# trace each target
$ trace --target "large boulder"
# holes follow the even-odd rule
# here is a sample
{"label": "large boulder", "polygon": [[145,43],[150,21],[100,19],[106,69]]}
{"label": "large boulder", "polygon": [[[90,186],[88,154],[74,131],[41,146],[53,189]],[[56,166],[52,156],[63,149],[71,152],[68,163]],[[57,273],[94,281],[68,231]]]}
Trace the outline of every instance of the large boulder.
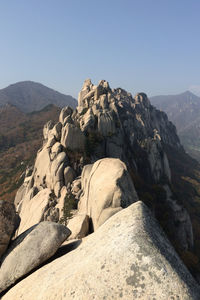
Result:
{"label": "large boulder", "polygon": [[47,188],[42,190],[38,193],[32,198],[30,200],[29,194],[27,194],[23,201],[20,213],[21,221],[20,225],[18,229],[18,235],[19,235],[28,229],[32,226],[44,220],[44,214],[48,207],[50,198],[51,196],[51,190]]}
{"label": "large boulder", "polygon": [[52,120],[48,121],[44,126],[43,131],[43,135],[45,140],[49,138],[48,137],[50,131],[53,127],[54,125],[52,121]]}
{"label": "large boulder", "polygon": [[115,121],[113,117],[112,112],[107,112],[101,113],[101,111],[98,115],[98,131],[104,136],[110,136],[114,134],[116,130],[115,127]]}
{"label": "large boulder", "polygon": [[60,191],[62,187],[64,184],[64,179],[63,174],[64,168],[67,162],[67,157],[65,152],[60,152],[54,159],[51,164],[50,174],[51,189],[54,190],[55,195],[58,197],[60,196]]}
{"label": "large boulder", "polygon": [[82,184],[83,193],[80,199],[78,207],[80,213],[87,215],[91,218],[93,227],[94,231],[107,220],[111,216],[123,208],[127,207],[134,202],[138,201],[138,197],[133,184],[131,180],[130,176],[124,163],[118,159],[110,158],[104,158],[94,163],[91,168],[91,165],[84,167],[81,178]]}
{"label": "large boulder", "polygon": [[79,128],[72,124],[68,123],[62,128],[61,143],[66,149],[73,151],[78,151],[76,150],[82,151],[84,150],[85,142],[85,137],[84,135]]}
{"label": "large boulder", "polygon": [[20,220],[18,215],[16,214],[15,210],[15,206],[11,203],[6,201],[0,200],[0,258],[4,252],[5,252],[7,248],[11,238],[14,233],[14,232],[19,224]]}
{"label": "large boulder", "polygon": [[64,107],[61,111],[59,118],[59,123],[60,121],[63,125],[64,124],[64,120],[67,119],[65,118],[72,115],[73,111],[71,108],[72,107],[66,106],[68,107]]}
{"label": "large boulder", "polygon": [[46,144],[40,151],[39,149],[36,159],[32,176],[34,180],[34,185],[39,188],[41,188],[46,182],[48,177],[50,177],[51,160],[50,155],[50,151]]}
{"label": "large boulder", "polygon": [[113,216],[94,233],[89,236],[79,247],[38,270],[12,288],[1,300],[28,300],[32,299],[36,300],[81,299],[93,300],[110,299],[122,299],[126,300],[139,299],[152,299],[167,300],[165,299],[199,300],[200,288],[181,261],[156,221],[151,214],[148,208],[141,202],[137,202]]}
{"label": "large boulder", "polygon": [[93,86],[93,84],[92,84],[90,79],[86,79],[84,82],[82,89],[79,94],[78,99],[78,105],[80,106],[84,106],[85,104],[84,97],[89,93]]}
{"label": "large boulder", "polygon": [[66,227],[62,225],[51,222],[44,222],[32,227],[22,234],[16,239],[12,243],[10,247],[4,257],[2,258],[2,262],[0,270],[0,293],[7,288],[12,284],[35,268],[40,265],[54,254],[62,243],[71,234],[70,230]]}

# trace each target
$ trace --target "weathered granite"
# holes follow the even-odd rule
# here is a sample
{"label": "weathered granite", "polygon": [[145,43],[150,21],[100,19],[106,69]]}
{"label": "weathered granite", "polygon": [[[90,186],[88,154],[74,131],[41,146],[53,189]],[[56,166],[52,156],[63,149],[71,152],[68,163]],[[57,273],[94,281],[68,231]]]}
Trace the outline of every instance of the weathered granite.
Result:
{"label": "weathered granite", "polygon": [[51,222],[43,222],[39,224],[32,227],[23,233],[14,240],[2,259],[0,271],[0,293],[7,288],[12,284],[35,268],[40,265],[54,254],[62,243],[71,234],[70,230],[66,227],[62,225]]}
{"label": "weathered granite", "polygon": [[36,300],[85,299],[89,300],[116,299],[133,300],[131,299],[160,300],[173,299],[190,300],[199,300],[200,288],[181,261],[165,236],[158,224],[152,216],[148,208],[141,202],[136,202],[127,208],[114,215],[109,219],[94,233],[89,236],[74,250],[44,266],[20,282],[3,296],[2,300],[28,300],[32,299]]}

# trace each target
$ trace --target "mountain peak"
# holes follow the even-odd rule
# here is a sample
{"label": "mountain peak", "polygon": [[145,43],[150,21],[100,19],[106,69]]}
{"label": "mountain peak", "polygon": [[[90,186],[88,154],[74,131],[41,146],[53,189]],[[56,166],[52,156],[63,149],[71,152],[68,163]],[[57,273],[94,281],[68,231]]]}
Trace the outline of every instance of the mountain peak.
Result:
{"label": "mountain peak", "polygon": [[69,95],[65,95],[43,85],[43,84],[31,81],[22,81],[12,84],[5,88],[0,90],[0,106],[4,106],[7,103],[9,103],[16,106],[17,108],[26,113],[40,110],[50,104],[53,104],[61,108],[68,105],[75,109],[77,103],[76,99]]}
{"label": "mountain peak", "polygon": [[200,99],[199,97],[189,90],[187,90],[183,93],[179,95],[195,98],[199,98]]}

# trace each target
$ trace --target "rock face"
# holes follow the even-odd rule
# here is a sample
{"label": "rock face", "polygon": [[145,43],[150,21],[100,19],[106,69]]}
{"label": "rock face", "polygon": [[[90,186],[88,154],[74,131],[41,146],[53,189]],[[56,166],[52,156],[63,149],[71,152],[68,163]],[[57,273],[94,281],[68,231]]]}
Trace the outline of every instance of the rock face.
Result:
{"label": "rock face", "polygon": [[172,213],[174,217],[171,219],[182,220],[176,224],[176,235],[178,240],[181,244],[183,249],[187,250],[189,245],[189,249],[192,249],[193,243],[193,234],[191,221],[189,216],[187,212],[184,208],[183,206],[182,206],[173,199],[173,196],[171,191],[167,185],[164,188],[166,192],[167,200],[171,209]]}
{"label": "rock face", "polygon": [[[119,201],[121,192],[122,199],[127,192],[123,187],[126,183],[129,188],[131,179],[141,199],[149,198],[148,194],[151,187],[157,185],[165,192],[165,185],[169,189],[173,199],[175,198],[170,188],[171,184],[171,172],[166,152],[167,146],[184,151],[181,145],[174,126],[168,119],[166,114],[157,110],[151,105],[149,100],[144,93],[139,93],[133,98],[131,94],[120,88],[116,89],[111,89],[107,81],[101,80],[97,86],[93,85],[89,78],[84,83],[83,87],[79,94],[77,110],[67,107],[62,110],[57,124],[53,126],[50,122],[44,126],[44,145],[38,152],[32,174],[26,177],[24,183],[17,196],[16,202],[20,202],[17,210],[22,212],[26,197],[31,199],[46,189],[50,189],[53,196],[53,202],[49,198],[47,206],[42,212],[41,221],[46,219],[58,221],[63,215],[63,206],[67,198],[74,201],[73,209],[78,207],[80,213],[88,216],[92,219],[93,227],[96,228],[115,212],[131,203],[127,197],[127,204]],[[120,159],[126,166],[131,177],[120,186],[120,192],[113,192],[116,196],[111,196],[108,180],[112,180],[107,173],[111,172],[114,180],[116,167],[103,168],[101,162],[102,171],[97,169],[98,176],[94,174],[97,179],[93,180],[93,175],[89,175],[91,166],[85,167],[94,164],[93,168],[98,165],[98,161],[105,158],[113,158]],[[187,210],[179,208],[179,213],[173,213],[167,221],[169,226],[173,224],[181,224],[180,227],[183,233],[178,232],[175,238],[182,248],[187,249],[192,248],[193,239],[188,240],[188,232],[192,232],[191,222]],[[156,196],[152,205],[156,215],[160,212],[159,205],[162,200],[167,210],[171,210],[171,202],[167,200],[167,195],[164,200]],[[95,192],[96,187],[101,195],[101,180],[106,187],[108,198],[104,197],[100,202]],[[161,219],[165,217],[167,211],[163,211]],[[92,184],[87,187],[87,179]],[[102,176],[107,176],[105,182]],[[172,227],[172,232],[177,232]],[[134,197],[138,199],[134,191]]]}
{"label": "rock face", "polygon": [[85,137],[81,130],[72,124],[66,124],[62,131],[61,143],[65,148],[70,150],[73,151],[78,150],[83,151],[84,149],[85,141]]}
{"label": "rock face", "polygon": [[180,260],[159,226],[146,206],[141,202],[136,202],[127,208],[119,212],[113,216],[106,222],[94,233],[87,237],[79,247],[38,270],[12,288],[1,300],[9,300],[14,299],[27,300],[32,299],[37,300],[41,299],[45,300],[72,299],[126,299],[155,299],[164,300],[169,299],[198,300],[200,292],[199,287]]}
{"label": "rock face", "polygon": [[49,222],[43,222],[38,225],[32,227],[28,230],[19,236],[12,243],[10,247],[5,255],[2,260],[0,271],[0,293],[7,288],[12,284],[35,268],[40,265],[54,254],[62,243],[70,234],[70,230],[64,226],[55,223]]}
{"label": "rock face", "polygon": [[10,241],[11,238],[19,224],[20,220],[18,215],[16,215],[15,208],[13,204],[6,201],[0,200],[0,258],[6,250]]}
{"label": "rock face", "polygon": [[29,196],[30,192],[25,198],[24,196],[23,203],[20,213],[21,217],[21,222],[17,232],[19,234],[18,235],[22,233],[34,225],[44,220],[44,214],[48,207],[50,200],[51,190],[49,189],[45,189],[43,190],[42,190],[38,193],[32,198]]}
{"label": "rock face", "polygon": [[[89,165],[89,171],[83,170],[82,177],[81,175],[82,181],[83,192],[78,205],[79,211],[87,215],[91,218],[94,231],[100,226],[111,216],[116,213],[123,208],[127,207],[134,202],[138,201],[138,197],[133,184],[127,171],[125,164],[118,159],[105,158],[97,161],[93,164],[92,169]],[[87,165],[85,168],[88,169]]]}

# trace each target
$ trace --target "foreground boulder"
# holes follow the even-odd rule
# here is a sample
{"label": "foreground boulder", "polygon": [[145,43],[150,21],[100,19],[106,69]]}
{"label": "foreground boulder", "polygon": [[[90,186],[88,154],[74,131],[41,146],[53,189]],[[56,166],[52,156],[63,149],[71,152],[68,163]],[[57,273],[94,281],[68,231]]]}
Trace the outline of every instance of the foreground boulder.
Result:
{"label": "foreground boulder", "polygon": [[172,299],[179,299],[186,300],[190,299],[199,300],[200,288],[181,261],[147,207],[141,202],[137,202],[116,214],[101,226],[97,231],[86,238],[78,248],[48,264],[35,272],[12,288],[6,295],[2,297],[2,300],[28,300],[32,299],[36,300],[85,299],[89,300],[96,299],[157,299],[161,300]]}
{"label": "foreground boulder", "polygon": [[20,220],[18,215],[16,215],[15,208],[13,204],[6,201],[0,200],[0,258],[2,255],[6,250],[10,241],[11,236],[13,235],[16,228],[19,224]]}
{"label": "foreground boulder", "polygon": [[5,255],[2,259],[2,262],[0,270],[0,292],[1,292],[17,281],[19,279],[40,265],[54,254],[62,243],[71,234],[70,230],[66,227],[62,225],[51,222],[41,222],[41,223],[29,229],[13,241],[10,247]]}

